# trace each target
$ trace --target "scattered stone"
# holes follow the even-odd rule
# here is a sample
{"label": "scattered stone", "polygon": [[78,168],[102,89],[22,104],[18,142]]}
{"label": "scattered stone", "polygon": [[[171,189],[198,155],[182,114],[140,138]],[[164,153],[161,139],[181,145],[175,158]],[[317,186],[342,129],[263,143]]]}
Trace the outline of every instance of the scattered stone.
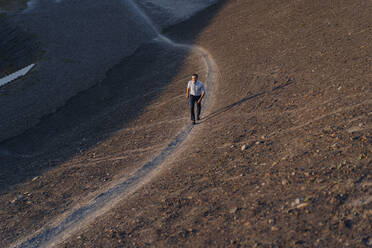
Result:
{"label": "scattered stone", "polygon": [[9,202],[12,204],[16,203],[16,202],[21,200],[25,197],[21,194],[19,195],[14,199],[11,201]]}
{"label": "scattered stone", "polygon": [[230,209],[229,212],[230,214],[234,214],[238,209],[237,207],[234,207]]}
{"label": "scattered stone", "polygon": [[308,206],[308,203],[303,203],[299,204],[296,208],[300,209]]}
{"label": "scattered stone", "polygon": [[241,148],[242,151],[244,151],[248,149],[248,145],[246,144],[244,144]]}
{"label": "scattered stone", "polygon": [[298,198],[294,200],[291,204],[292,208],[293,207],[300,204],[300,199]]}
{"label": "scattered stone", "polygon": [[313,198],[311,197],[313,196],[309,195],[305,197],[303,201],[305,201],[305,202],[310,200]]}
{"label": "scattered stone", "polygon": [[271,231],[275,232],[279,230],[279,228],[275,226],[272,226],[271,229]]}
{"label": "scattered stone", "polygon": [[39,176],[37,176],[33,178],[32,181],[35,181],[39,179]]}
{"label": "scattered stone", "polygon": [[363,154],[361,154],[358,156],[358,160],[362,160],[363,159],[367,157]]}
{"label": "scattered stone", "polygon": [[285,185],[289,183],[288,182],[286,179],[283,179],[281,183],[283,184],[281,185]]}

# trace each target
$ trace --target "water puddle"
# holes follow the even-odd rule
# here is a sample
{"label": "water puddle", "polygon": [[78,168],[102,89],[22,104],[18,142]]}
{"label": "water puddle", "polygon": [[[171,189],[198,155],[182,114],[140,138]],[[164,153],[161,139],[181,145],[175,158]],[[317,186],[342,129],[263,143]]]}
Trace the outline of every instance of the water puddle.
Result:
{"label": "water puddle", "polygon": [[20,77],[25,76],[35,65],[36,64],[32,64],[25,67],[24,68],[13,73],[0,79],[0,87],[5,85],[12,81],[13,81],[19,78]]}

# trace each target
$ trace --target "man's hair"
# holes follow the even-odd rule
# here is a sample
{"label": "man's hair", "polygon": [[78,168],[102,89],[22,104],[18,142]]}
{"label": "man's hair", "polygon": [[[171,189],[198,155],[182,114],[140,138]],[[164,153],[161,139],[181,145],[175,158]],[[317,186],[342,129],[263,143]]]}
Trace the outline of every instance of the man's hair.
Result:
{"label": "man's hair", "polygon": [[198,74],[193,74],[192,76],[196,78],[197,80],[198,78]]}

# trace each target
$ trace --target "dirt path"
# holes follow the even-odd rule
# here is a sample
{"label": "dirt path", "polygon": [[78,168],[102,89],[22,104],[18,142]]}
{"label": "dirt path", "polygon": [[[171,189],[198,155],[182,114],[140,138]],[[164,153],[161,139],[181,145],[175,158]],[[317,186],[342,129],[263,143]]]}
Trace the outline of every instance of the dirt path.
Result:
{"label": "dirt path", "polygon": [[[70,211],[58,217],[49,224],[31,235],[12,244],[11,247],[48,247],[56,245],[62,242],[85,226],[93,221],[98,217],[106,213],[127,196],[131,194],[147,182],[148,182],[162,170],[167,167],[168,161],[172,159],[185,142],[193,133],[193,128],[190,123],[175,137],[171,141],[160,153],[129,176],[118,180],[110,184],[110,186],[100,192],[98,195],[88,202],[80,204]],[[203,57],[208,74],[207,81],[207,93],[204,102],[205,113],[208,114],[208,110],[213,100],[213,88],[218,76],[218,68],[210,54],[203,48],[186,44],[175,43],[159,33],[159,37],[154,40],[166,43],[171,46],[181,49],[191,50],[198,53]]]}

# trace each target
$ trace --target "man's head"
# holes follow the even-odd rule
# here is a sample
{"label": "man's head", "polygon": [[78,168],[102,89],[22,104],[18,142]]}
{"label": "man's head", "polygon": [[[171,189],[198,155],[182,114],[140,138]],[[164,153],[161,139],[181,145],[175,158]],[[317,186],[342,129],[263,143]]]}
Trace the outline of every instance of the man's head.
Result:
{"label": "man's head", "polygon": [[193,74],[192,76],[192,80],[195,84],[197,82],[198,78],[198,74]]}

